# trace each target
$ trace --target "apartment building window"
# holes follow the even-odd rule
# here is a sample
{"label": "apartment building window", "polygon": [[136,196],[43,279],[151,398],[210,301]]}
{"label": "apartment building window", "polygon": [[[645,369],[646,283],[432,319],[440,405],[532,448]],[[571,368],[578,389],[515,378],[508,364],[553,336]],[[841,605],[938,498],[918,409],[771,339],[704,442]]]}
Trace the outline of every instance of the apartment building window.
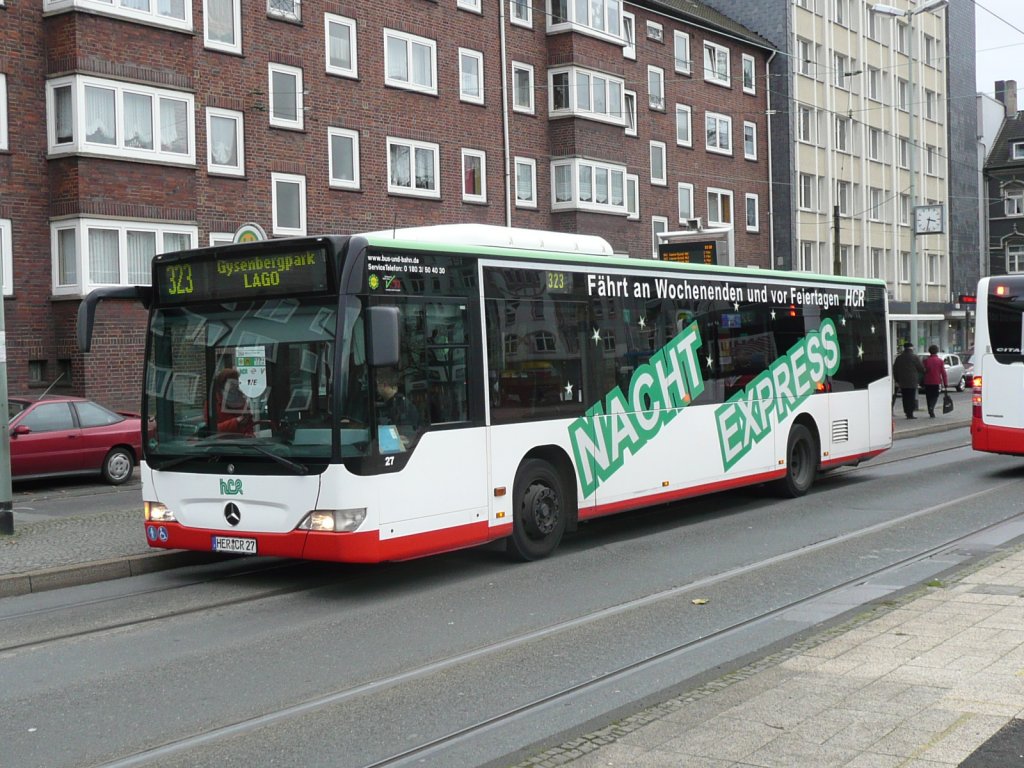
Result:
{"label": "apartment building window", "polygon": [[692,146],[692,111],[689,105],[676,104],[676,144],[680,146],[684,146],[688,147]]}
{"label": "apartment building window", "polygon": [[810,174],[800,173],[798,177],[798,182],[799,186],[798,193],[799,194],[798,203],[800,209],[809,211],[816,210],[815,203],[817,197],[815,193],[817,184],[816,177]]}
{"label": "apartment building window", "polygon": [[325,33],[326,71],[331,74],[352,78],[358,77],[357,34],[355,20],[346,17],[325,13]]}
{"label": "apartment building window", "polygon": [[751,232],[755,232],[759,231],[759,198],[757,194],[753,194],[747,193],[745,197],[746,231]]}
{"label": "apartment building window", "polygon": [[486,153],[480,150],[462,149],[462,199],[466,202],[486,202]]}
{"label": "apartment building window", "polygon": [[816,122],[815,113],[813,109],[809,107],[799,106],[797,115],[798,135],[799,141],[812,144],[816,143]]}
{"label": "apartment building window", "polygon": [[871,186],[868,191],[868,200],[869,204],[868,219],[874,221],[882,221],[884,218],[884,195],[883,190]]}
{"label": "apartment building window", "polygon": [[637,96],[635,92],[631,91],[624,91],[624,116],[626,121],[625,130],[626,135],[633,136],[637,136]]}
{"label": "apartment building window", "polygon": [[848,75],[851,69],[849,57],[843,54],[837,53],[833,53],[833,65],[834,83],[837,88],[849,90]]}
{"label": "apartment building window", "polygon": [[819,244],[812,241],[800,241],[799,250],[799,270],[807,272],[818,272],[818,260]]}
{"label": "apartment building window", "polygon": [[383,33],[385,49],[385,85],[430,94],[437,94],[436,42],[430,39],[409,34],[395,30],[385,29]]}
{"label": "apartment building window", "polygon": [[909,82],[906,80],[901,78],[897,78],[896,85],[896,101],[898,109],[905,112],[909,110]]}
{"label": "apartment building window", "polygon": [[846,117],[836,116],[834,121],[835,129],[835,147],[837,151],[848,153],[851,151],[850,133],[851,131],[851,119]]}
{"label": "apartment building window", "polygon": [[813,12],[815,9],[815,4],[814,0],[796,0],[796,5],[799,7]]}
{"label": "apartment building window", "polygon": [[[156,26],[190,32],[192,31],[192,4],[183,0],[44,0],[42,7],[44,12],[65,10],[69,8],[76,9],[105,16],[113,16]],[[0,0],[0,7],[5,6],[4,2]]]}
{"label": "apartment building window", "polygon": [[302,69],[281,64],[271,63],[268,65],[269,75],[270,109],[269,122],[271,126],[300,130],[304,128],[303,89],[303,74]]}
{"label": "apartment building window", "polygon": [[926,280],[929,285],[937,285],[942,283],[942,258],[941,254],[930,252],[925,255],[927,265],[926,270]]}
{"label": "apartment building window", "polygon": [[724,154],[732,154],[731,137],[731,117],[717,113],[707,112],[706,117],[706,151]]}
{"label": "apartment building window", "polygon": [[745,121],[743,125],[744,157],[749,160],[757,160],[757,128],[756,123]]}
{"label": "apartment building window", "polygon": [[897,20],[896,25],[896,51],[903,54],[909,54],[909,24]]}
{"label": "apartment building window", "polygon": [[620,78],[577,67],[549,70],[549,111],[552,116],[566,115],[570,114],[585,118],[622,126],[625,122],[623,115],[623,91],[624,81]]}
{"label": "apartment building window", "polygon": [[293,21],[301,21],[301,5],[300,0],[268,0],[267,5],[267,15]]}
{"label": "apartment building window", "polygon": [[654,258],[658,258],[660,240],[659,235],[668,231],[668,218],[660,216],[651,216],[652,242],[652,254]]}
{"label": "apartment building window", "polygon": [[591,0],[585,3],[578,0],[546,0],[547,28],[549,32],[561,31],[567,28],[573,28],[585,33],[596,33],[600,37],[610,36],[619,39],[621,32],[621,21],[622,5],[621,0]]}
{"label": "apartment building window", "polygon": [[513,24],[526,27],[532,27],[532,0],[510,0],[510,8],[509,6],[510,19]]}
{"label": "apartment building window", "polygon": [[899,198],[899,224],[905,226],[910,224],[911,210],[910,195],[900,193]]}
{"label": "apartment building window", "polygon": [[732,207],[733,199],[733,193],[728,190],[713,188],[708,187],[707,196],[708,224],[731,224],[733,220],[733,211]]}
{"label": "apartment building window", "polygon": [[649,107],[654,110],[665,110],[664,72],[661,68],[653,66],[648,66],[648,77]]}
{"label": "apartment building window", "polygon": [[667,182],[666,159],[666,146],[664,142],[656,141],[650,141],[650,180],[651,184],[664,186]]}
{"label": "apartment building window", "polygon": [[440,198],[439,177],[439,144],[387,137],[388,161],[388,193],[433,198]]}
{"label": "apartment building window", "polygon": [[832,0],[833,4],[833,18],[836,23],[843,26],[848,26],[849,22],[849,5],[848,0]]}
{"label": "apartment building window", "polygon": [[553,203],[552,210],[586,210],[600,213],[627,214],[625,195],[625,166],[573,158],[551,162]]}
{"label": "apartment building window", "polygon": [[904,137],[898,137],[898,161],[899,167],[905,169],[909,168],[911,147],[908,139]]}
{"label": "apartment building window", "polygon": [[900,269],[898,278],[899,282],[905,284],[909,283],[911,270],[910,266],[911,262],[910,257],[910,253],[906,251],[901,251],[899,255],[899,263]]}
{"label": "apartment building window", "polygon": [[483,54],[478,51],[461,48],[459,50],[460,100],[466,102],[477,104],[484,104],[483,73]]}
{"label": "apartment building window", "polygon": [[881,69],[869,66],[866,71],[867,77],[867,94],[868,98],[877,101],[883,101],[883,81]]}
{"label": "apartment building window", "polygon": [[839,250],[839,270],[838,274],[850,276],[854,274],[853,269],[853,265],[851,255],[851,246],[847,245],[840,245]]}
{"label": "apartment building window", "polygon": [[516,206],[522,208],[537,208],[536,160],[529,158],[515,157]]}
{"label": "apartment building window", "polygon": [[865,34],[868,39],[880,41],[880,32],[881,26],[879,16],[876,12],[872,10],[870,6],[865,6]]}
{"label": "apartment building window", "polygon": [[306,179],[303,175],[271,173],[272,190],[273,234],[284,236],[297,236],[306,234]]}
{"label": "apartment building window", "polygon": [[884,136],[882,130],[874,127],[868,127],[867,141],[868,147],[867,147],[869,159],[877,161],[885,161],[884,142]]}
{"label": "apartment building window", "polygon": [[208,107],[206,111],[207,155],[208,173],[215,175],[244,176],[245,172],[244,157],[244,118],[241,112],[217,108]]}
{"label": "apartment building window", "polygon": [[925,171],[927,175],[938,175],[938,153],[937,148],[933,145],[927,145],[926,147],[925,160]]}
{"label": "apartment building window", "polygon": [[625,178],[626,184],[627,219],[632,220],[639,220],[639,179],[637,175],[633,174],[626,174]]}
{"label": "apartment building window", "polygon": [[204,46],[211,49],[218,50],[230,53],[241,54],[241,0],[204,0]]}
{"label": "apartment building window", "polygon": [[1018,159],[1024,159],[1024,142],[1014,142],[1011,146],[1011,154],[1010,152],[1011,159],[1017,160]]}
{"label": "apartment building window", "polygon": [[2,287],[2,295],[7,296],[13,295],[13,271],[12,224],[10,220],[0,218],[0,264],[3,268],[0,272],[0,287]]}
{"label": "apartment building window", "polygon": [[1004,210],[1005,216],[1011,217],[1024,216],[1024,189],[1016,188],[1018,189],[1009,189],[1004,191]]}
{"label": "apartment building window", "polygon": [[690,34],[679,31],[674,31],[674,64],[675,72],[688,75],[691,74],[691,59]]}
{"label": "apartment building window", "polygon": [[624,11],[622,12],[622,36],[625,43],[623,47],[623,55],[625,59],[636,60],[636,26],[634,14]]}
{"label": "apartment building window", "polygon": [[937,95],[935,91],[929,89],[925,89],[925,115],[926,119],[934,121],[937,119]]}
{"label": "apartment building window", "polygon": [[0,150],[6,150],[9,148],[8,130],[8,101],[6,81],[6,75],[0,73]]}
{"label": "apartment building window", "polygon": [[1007,245],[1006,252],[1006,271],[1011,274],[1024,272],[1024,245],[1019,244]]}
{"label": "apartment building window", "polygon": [[360,189],[360,163],[359,134],[356,130],[328,127],[329,151],[329,186],[333,188],[348,189]]}
{"label": "apartment building window", "polygon": [[796,50],[798,63],[798,72],[809,77],[816,77],[816,70],[815,47],[811,41],[797,38]]}
{"label": "apartment building window", "polygon": [[742,88],[745,93],[752,94],[756,94],[755,61],[754,57],[747,54],[743,54],[741,59],[742,63]]}
{"label": "apartment building window", "polygon": [[159,253],[188,249],[195,246],[198,236],[197,227],[115,219],[81,218],[52,223],[50,228],[52,256],[56,281],[53,287],[54,295],[80,295],[102,285],[148,285],[151,281],[151,259]]}
{"label": "apartment building window", "polygon": [[869,277],[880,279],[884,279],[884,268],[885,262],[883,249],[879,248],[871,248],[869,260],[870,262],[870,272]]}
{"label": "apartment building window", "polygon": [[142,160],[179,164],[195,163],[194,98],[192,94],[78,75],[47,81],[48,150],[51,155],[70,154],[86,151],[120,159]]}
{"label": "apartment building window", "polygon": [[686,183],[679,183],[677,186],[678,210],[678,219],[680,224],[689,219],[694,218],[694,188],[692,184]]}
{"label": "apartment building window", "polygon": [[646,23],[646,38],[657,43],[662,43],[664,39],[663,28],[662,24],[649,20]]}
{"label": "apartment building window", "polygon": [[522,113],[535,114],[534,89],[534,69],[532,65],[513,61],[511,66],[512,70],[513,100],[513,111]]}
{"label": "apartment building window", "polygon": [[925,63],[932,67],[938,67],[939,57],[937,53],[939,49],[935,38],[927,34],[923,34],[923,51]]}
{"label": "apartment building window", "polygon": [[837,181],[837,187],[836,204],[838,205],[840,215],[849,216],[851,209],[851,183],[848,181]]}
{"label": "apartment building window", "polygon": [[457,0],[456,4],[457,8],[477,13],[482,13],[481,4],[481,0]]}
{"label": "apartment building window", "polygon": [[730,54],[729,49],[711,42],[705,41],[703,46],[704,56],[704,79],[709,82],[728,87],[731,86],[730,73]]}

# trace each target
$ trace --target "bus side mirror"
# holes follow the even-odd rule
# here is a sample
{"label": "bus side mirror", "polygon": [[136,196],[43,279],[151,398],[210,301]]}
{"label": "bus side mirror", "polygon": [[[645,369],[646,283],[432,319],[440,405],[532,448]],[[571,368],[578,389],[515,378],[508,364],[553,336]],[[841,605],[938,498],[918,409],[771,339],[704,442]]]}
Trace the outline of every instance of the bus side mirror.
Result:
{"label": "bus side mirror", "polygon": [[368,356],[368,363],[375,367],[392,367],[399,364],[399,308],[390,306],[369,307],[367,311],[370,334]]}

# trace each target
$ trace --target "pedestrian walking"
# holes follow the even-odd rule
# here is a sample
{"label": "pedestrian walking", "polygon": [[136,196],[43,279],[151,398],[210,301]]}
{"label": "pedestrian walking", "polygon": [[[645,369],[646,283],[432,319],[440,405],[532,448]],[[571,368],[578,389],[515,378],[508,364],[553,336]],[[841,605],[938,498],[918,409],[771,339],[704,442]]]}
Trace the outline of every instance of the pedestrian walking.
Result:
{"label": "pedestrian walking", "polygon": [[914,352],[913,344],[906,343],[903,351],[895,360],[893,364],[893,376],[901,393],[904,412],[908,419],[916,418],[914,414],[918,387],[925,372],[924,367],[920,359]]}
{"label": "pedestrian walking", "polygon": [[935,418],[935,407],[938,400],[941,386],[943,392],[949,386],[944,362],[938,355],[938,347],[933,344],[928,348],[929,354],[923,364],[924,370],[923,381],[928,412],[931,418]]}

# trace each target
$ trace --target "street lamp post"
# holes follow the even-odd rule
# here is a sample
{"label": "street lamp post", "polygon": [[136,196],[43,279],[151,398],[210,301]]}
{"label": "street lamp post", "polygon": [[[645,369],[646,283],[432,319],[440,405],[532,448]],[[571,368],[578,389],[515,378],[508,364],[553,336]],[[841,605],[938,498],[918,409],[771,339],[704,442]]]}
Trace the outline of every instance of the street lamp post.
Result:
{"label": "street lamp post", "polygon": [[[916,126],[917,116],[915,44],[916,33],[913,22],[913,17],[925,11],[935,10],[948,4],[948,0],[932,0],[910,11],[879,3],[872,5],[871,10],[875,12],[908,19],[908,101],[909,126],[908,133],[908,140],[910,148],[910,183],[909,188],[910,208],[912,213],[918,204],[917,198],[918,148],[916,142]],[[919,271],[916,227],[911,223],[910,278],[910,341],[915,345],[919,345],[918,332],[918,305]]]}

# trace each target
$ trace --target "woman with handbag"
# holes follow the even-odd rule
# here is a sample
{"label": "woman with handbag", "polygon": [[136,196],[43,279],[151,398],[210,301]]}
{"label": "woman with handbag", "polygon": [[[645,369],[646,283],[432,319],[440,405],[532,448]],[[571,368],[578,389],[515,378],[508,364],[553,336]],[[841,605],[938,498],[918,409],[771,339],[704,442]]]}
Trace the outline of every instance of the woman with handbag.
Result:
{"label": "woman with handbag", "polygon": [[944,362],[938,355],[938,347],[933,344],[928,349],[930,354],[924,361],[924,373],[923,382],[929,416],[935,418],[935,408],[941,387],[943,391],[949,386]]}

